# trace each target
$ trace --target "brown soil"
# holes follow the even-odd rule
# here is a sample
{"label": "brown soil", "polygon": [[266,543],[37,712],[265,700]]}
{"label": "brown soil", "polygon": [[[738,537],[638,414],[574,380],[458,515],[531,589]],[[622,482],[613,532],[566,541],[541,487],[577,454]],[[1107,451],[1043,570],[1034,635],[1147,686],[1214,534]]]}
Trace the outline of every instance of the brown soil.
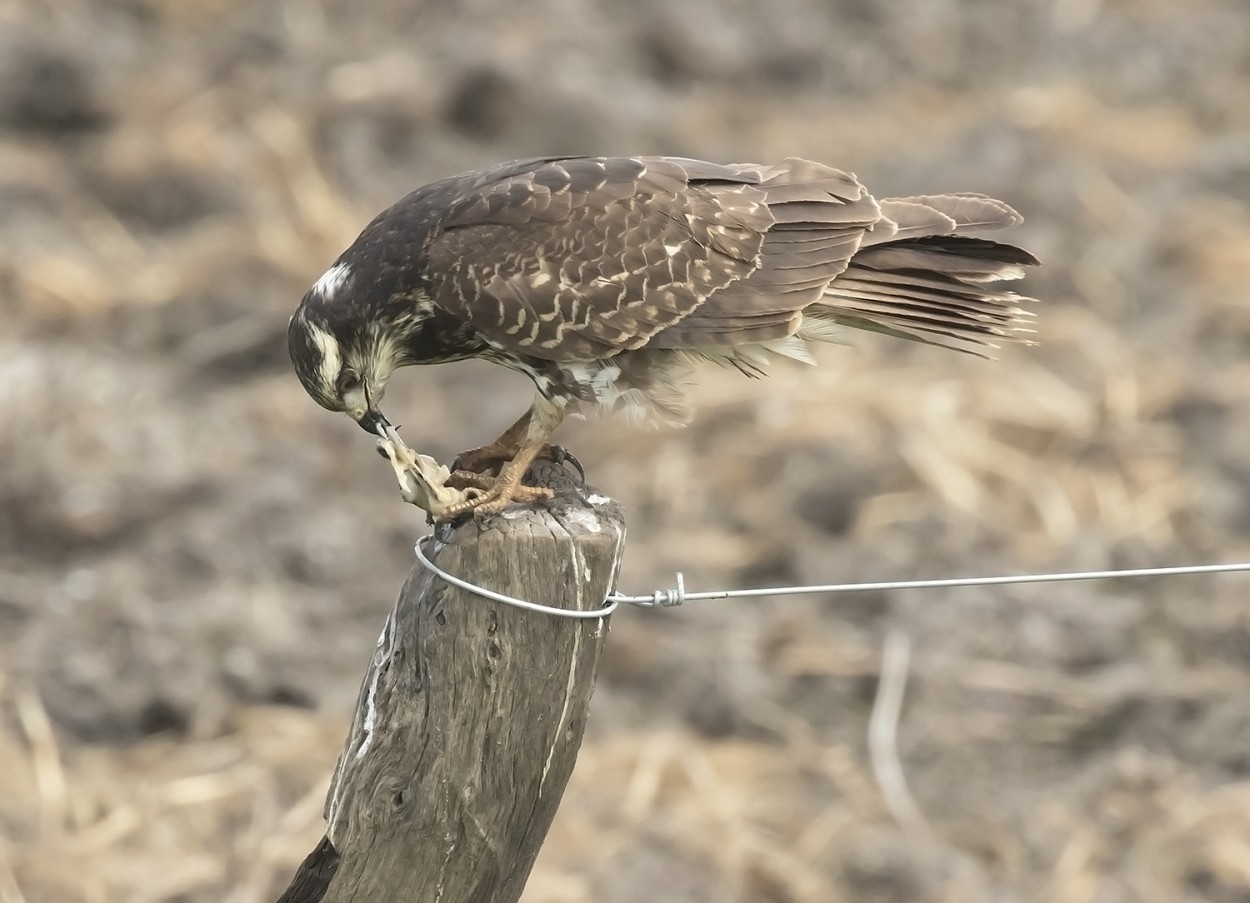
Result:
{"label": "brown soil", "polygon": [[[300,295],[375,212],[421,182],[493,160],[550,152],[670,152],[721,160],[819,159],[857,172],[877,195],[967,189],[1006,198],[1027,215],[1017,237],[1047,264],[1026,286],[1042,303],[1037,347],[1008,348],[992,363],[868,336],[822,351],[818,370],[782,366],[764,383],[708,371],[694,428],[648,435],[607,420],[563,431],[595,483],[631,512],[624,590],[667,586],[678,568],[696,589],[1229,560],[1250,554],[1250,25],[1243,0],[1022,0],[1016,3],[710,0],[606,2],[247,3],[240,0],[21,0],[0,8],[0,712],[0,902],[272,901],[321,834],[321,802],[365,662],[424,528],[361,433],[305,398],[286,361],[283,330]],[[1246,578],[1230,577],[689,604],[684,610],[618,614],[582,760],[525,899],[530,903],[976,901],[1250,901],[1250,611]],[[401,374],[388,397],[411,442],[442,460],[499,432],[525,405],[529,387],[504,370],[469,363]],[[917,811],[890,805],[874,775],[866,732],[888,637],[912,643],[896,750]]]}

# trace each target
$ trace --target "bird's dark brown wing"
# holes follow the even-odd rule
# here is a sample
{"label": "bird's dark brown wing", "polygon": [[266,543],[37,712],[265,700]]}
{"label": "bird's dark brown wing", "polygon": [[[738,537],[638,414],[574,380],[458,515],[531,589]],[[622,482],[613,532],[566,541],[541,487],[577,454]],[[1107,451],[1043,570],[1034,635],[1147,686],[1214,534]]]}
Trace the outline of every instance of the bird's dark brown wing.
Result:
{"label": "bird's dark brown wing", "polygon": [[804,309],[821,298],[830,282],[844,272],[871,230],[883,223],[879,206],[853,175],[816,163],[792,157],[779,165],[760,168],[762,177],[758,185],[774,221],[761,244],[759,265],[749,276],[717,292],[691,314],[660,332],[649,344],[657,348],[702,348],[772,341],[795,333]]}
{"label": "bird's dark brown wing", "polygon": [[482,179],[452,202],[439,233],[427,247],[430,294],[435,304],[460,317],[500,349],[540,358],[571,361],[607,357],[651,343],[670,348],[753,341],[792,331],[794,318],[848,262],[866,228],[880,216],[875,204],[852,177],[819,165],[794,160],[776,167],[726,166],[675,158],[581,158],[543,161],[493,180]]}

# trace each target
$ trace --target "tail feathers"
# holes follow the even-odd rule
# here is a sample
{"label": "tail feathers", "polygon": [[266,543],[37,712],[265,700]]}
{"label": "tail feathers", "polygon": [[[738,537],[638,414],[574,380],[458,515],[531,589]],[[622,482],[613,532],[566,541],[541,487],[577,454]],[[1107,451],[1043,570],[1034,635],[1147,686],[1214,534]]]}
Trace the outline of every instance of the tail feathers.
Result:
{"label": "tail feathers", "polygon": [[884,199],[879,202],[882,217],[864,237],[864,247],[905,239],[982,230],[994,230],[1019,225],[1023,218],[1009,205],[999,200],[975,193],[955,193],[950,194]]}
{"label": "tail feathers", "polygon": [[1019,305],[1034,300],[996,287],[996,283],[1021,277],[1026,266],[1037,265],[1036,259],[1022,249],[1003,243],[951,235],[930,235],[919,238],[898,240],[864,248],[852,260],[847,270],[830,284],[820,301],[803,311],[805,319],[821,320],[984,356],[982,349],[996,347],[999,341],[1024,341],[1032,314]]}
{"label": "tail feathers", "polygon": [[986,282],[1018,279],[1024,276],[1026,267],[1035,266],[1039,263],[1031,254],[1015,246],[987,240],[949,235],[893,242],[864,249],[852,259],[852,264],[883,271],[924,273],[934,272],[969,282]]}
{"label": "tail feathers", "polygon": [[864,246],[901,239],[956,232],[957,221],[934,207],[916,200],[904,199],[889,199],[880,202],[882,217],[864,237],[863,242]]}

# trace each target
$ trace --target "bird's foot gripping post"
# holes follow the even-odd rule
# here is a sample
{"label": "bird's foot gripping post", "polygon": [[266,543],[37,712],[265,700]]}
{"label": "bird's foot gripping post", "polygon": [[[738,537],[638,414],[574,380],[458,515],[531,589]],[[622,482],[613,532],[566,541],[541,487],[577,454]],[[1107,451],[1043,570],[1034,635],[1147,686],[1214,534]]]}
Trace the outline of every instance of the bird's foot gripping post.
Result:
{"label": "bird's foot gripping post", "polygon": [[485,516],[498,513],[511,504],[548,500],[553,497],[553,490],[547,486],[526,484],[521,481],[537,470],[555,472],[567,464],[576,470],[582,489],[586,483],[582,464],[571,454],[559,447],[541,444],[522,449],[503,465],[497,476],[460,469],[451,470],[431,457],[417,453],[406,445],[392,426],[387,424],[378,442],[379,451],[388,459],[394,469],[403,500],[421,508],[429,514],[431,522],[450,521],[469,513]]}
{"label": "bird's foot gripping post", "polygon": [[511,504],[546,500],[553,497],[553,492],[546,487],[525,485],[520,480],[524,468],[510,464],[497,476],[461,471],[453,472],[449,478],[451,484],[459,488],[480,490],[481,494],[475,498],[449,510],[447,514],[449,518],[471,512],[478,517],[499,513]]}
{"label": "bird's foot gripping post", "polygon": [[[606,617],[564,618],[503,604],[453,585],[419,564],[410,575],[372,653],[348,736],[332,781],[325,808],[326,836],[299,870],[280,903],[333,903],[366,900],[420,903],[514,903],[519,898],[575,764],[607,630]],[[442,524],[422,551],[443,571],[482,588],[568,610],[596,612],[614,588],[623,552],[625,529],[620,506],[579,488],[576,475],[555,466],[537,469],[536,478],[556,496],[542,508],[517,509],[515,517]]]}

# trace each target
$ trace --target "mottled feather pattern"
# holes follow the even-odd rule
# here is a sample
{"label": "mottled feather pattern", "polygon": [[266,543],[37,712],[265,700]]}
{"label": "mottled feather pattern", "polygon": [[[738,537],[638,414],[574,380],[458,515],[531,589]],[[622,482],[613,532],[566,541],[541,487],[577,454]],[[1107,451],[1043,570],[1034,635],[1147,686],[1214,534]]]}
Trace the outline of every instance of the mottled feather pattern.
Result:
{"label": "mottled feather pattern", "polygon": [[[807,341],[837,341],[844,326],[973,352],[1027,332],[1024,299],[1000,287],[1037,261],[1021,248],[968,235],[1018,225],[1021,217],[1004,202],[970,192],[875,200],[854,176],[821,164],[792,158],[776,165],[722,164],[672,157],[528,159],[454,177],[418,190],[375,219],[336,264],[352,275],[354,288],[335,298],[306,297],[305,305],[348,330],[368,318],[393,324],[402,335],[402,363],[424,363],[480,355],[531,375],[542,393],[564,405],[575,402],[586,410],[626,408],[634,417],[679,424],[690,416],[682,391],[692,361],[711,360],[759,376],[774,355],[811,363]],[[404,314],[422,304],[422,316]]]}
{"label": "mottled feather pattern", "polygon": [[[619,161],[615,159],[552,162],[485,189],[484,197],[459,204],[445,229],[429,245],[430,268],[456,287],[451,293],[431,292],[434,300],[472,323],[490,344],[549,360],[591,360],[643,346],[656,333],[690,313],[713,293],[754,272],[770,217],[763,195],[749,184],[727,181],[693,193],[680,163],[664,159]],[[525,217],[525,203],[502,215],[499,200],[536,190],[545,211],[547,191],[575,193],[570,213],[559,224]],[[725,169],[717,174],[725,180],[738,176]]]}

